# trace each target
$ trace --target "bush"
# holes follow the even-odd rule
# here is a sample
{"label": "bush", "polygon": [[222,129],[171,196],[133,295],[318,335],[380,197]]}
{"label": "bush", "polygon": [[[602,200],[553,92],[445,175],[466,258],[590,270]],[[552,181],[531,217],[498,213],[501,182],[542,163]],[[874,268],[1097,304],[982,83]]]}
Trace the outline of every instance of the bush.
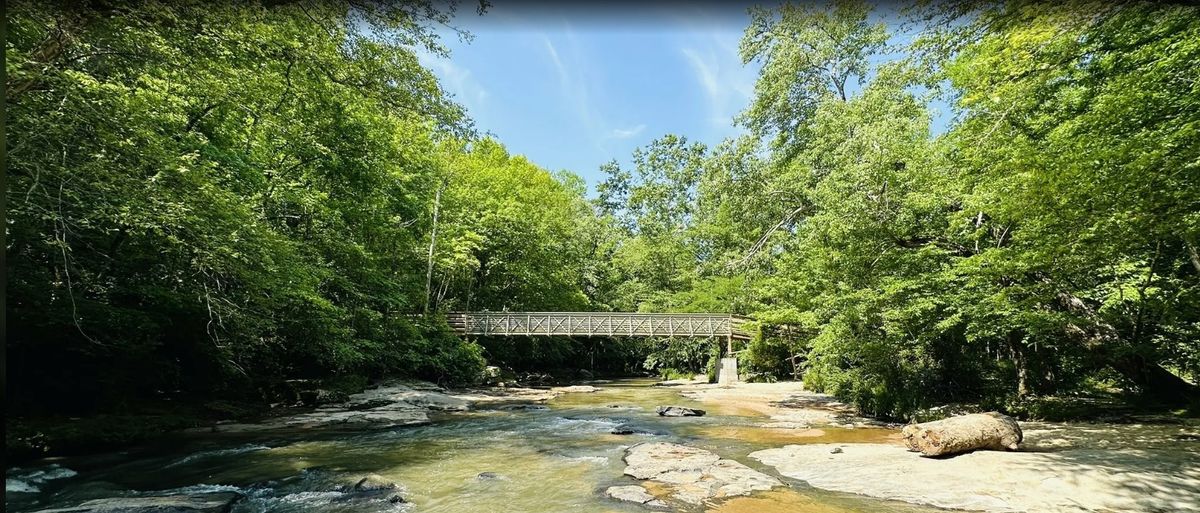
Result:
{"label": "bush", "polygon": [[688,378],[706,371],[709,363],[712,341],[701,341],[690,339],[672,339],[657,342],[657,348],[646,357],[643,366],[646,370],[654,371],[660,374],[669,371],[675,374],[687,374]]}

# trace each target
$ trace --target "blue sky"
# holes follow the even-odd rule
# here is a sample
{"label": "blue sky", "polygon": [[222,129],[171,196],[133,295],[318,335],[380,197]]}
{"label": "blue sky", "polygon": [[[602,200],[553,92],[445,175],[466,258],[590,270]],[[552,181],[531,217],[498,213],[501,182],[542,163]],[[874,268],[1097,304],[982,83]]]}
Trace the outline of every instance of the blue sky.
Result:
{"label": "blue sky", "polygon": [[741,65],[737,45],[749,20],[744,3],[706,3],[690,7],[685,4],[624,4],[614,9],[555,7],[551,4],[508,3],[498,0],[483,17],[466,8],[456,18],[455,25],[475,35],[473,41],[462,42],[449,30],[442,39],[452,53],[448,59],[422,54],[422,63],[433,70],[447,90],[464,105],[480,130],[494,135],[514,154],[521,154],[549,170],[567,170],[580,175],[592,186],[603,179],[598,166],[612,159],[627,163],[633,149],[670,132],[712,145],[738,132],[731,119],[750,102],[758,69],[756,64]]}

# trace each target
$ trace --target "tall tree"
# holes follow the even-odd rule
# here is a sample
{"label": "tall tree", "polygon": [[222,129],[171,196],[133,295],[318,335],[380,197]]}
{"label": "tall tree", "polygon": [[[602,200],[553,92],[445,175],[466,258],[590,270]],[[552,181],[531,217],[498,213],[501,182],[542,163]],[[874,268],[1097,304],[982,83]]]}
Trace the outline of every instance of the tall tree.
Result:
{"label": "tall tree", "polygon": [[963,271],[991,280],[989,297],[1003,297],[1015,319],[1004,320],[1018,366],[1038,338],[1069,339],[1073,349],[1056,340],[1050,347],[1084,350],[1093,365],[1107,365],[1121,374],[1131,385],[1167,402],[1186,402],[1200,397],[1200,390],[1162,366],[1196,372],[1195,352],[1181,348],[1194,345],[1198,332],[1200,270],[1190,259],[1200,225],[1200,147],[1193,143],[1200,124],[1200,95],[1194,70],[1200,62],[1200,24],[1195,6],[1169,5],[1012,2],[997,6],[980,3],[967,23],[951,24],[925,39],[926,56],[942,59],[944,75],[955,88],[963,119],[949,136],[960,180],[970,188],[957,221],[963,240],[978,252]]}

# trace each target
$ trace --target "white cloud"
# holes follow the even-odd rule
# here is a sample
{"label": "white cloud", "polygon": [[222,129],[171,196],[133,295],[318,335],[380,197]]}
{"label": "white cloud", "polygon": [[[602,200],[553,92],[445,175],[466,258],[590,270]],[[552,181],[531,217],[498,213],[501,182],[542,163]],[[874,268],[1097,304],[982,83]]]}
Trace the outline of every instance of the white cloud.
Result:
{"label": "white cloud", "polygon": [[610,138],[619,139],[627,139],[643,133],[646,128],[646,124],[639,124],[635,126],[627,128],[616,128],[612,130],[609,136]]}

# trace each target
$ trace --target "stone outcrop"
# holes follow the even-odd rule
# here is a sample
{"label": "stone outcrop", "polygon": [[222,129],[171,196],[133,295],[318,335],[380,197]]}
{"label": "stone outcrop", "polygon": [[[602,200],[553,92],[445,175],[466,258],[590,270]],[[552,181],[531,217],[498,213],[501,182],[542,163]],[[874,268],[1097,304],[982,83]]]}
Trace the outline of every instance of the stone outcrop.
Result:
{"label": "stone outcrop", "polygon": [[783,485],[777,479],[752,469],[736,461],[721,458],[710,451],[678,444],[657,442],[634,445],[627,450],[624,459],[626,463],[625,474],[641,480],[648,480],[663,484],[669,492],[663,499],[669,498],[690,504],[698,504],[709,499],[750,494],[754,491],[764,490]]}
{"label": "stone outcrop", "polygon": [[[325,404],[306,412],[273,418],[257,423],[220,423],[202,430],[225,432],[241,432],[335,427],[341,425],[352,425],[359,427],[386,428],[428,424],[430,411],[457,412],[480,406],[499,406],[517,401],[524,402],[543,402],[562,394],[596,392],[596,388],[589,385],[562,387],[552,389],[508,388],[475,389],[463,391],[450,391],[428,382],[404,380],[388,382],[379,386],[347,397],[342,402]],[[504,408],[540,408],[536,405],[511,405]],[[318,403],[330,396],[312,399]]]}
{"label": "stone outcrop", "polygon": [[925,456],[939,456],[956,454],[979,449],[996,450],[1017,450],[1023,438],[1021,429],[1015,420],[997,412],[963,415],[932,422],[904,426],[902,431],[906,445],[911,451],[918,452]]}
{"label": "stone outcrop", "polygon": [[694,416],[702,416],[706,414],[705,410],[674,406],[660,406],[655,409],[659,416],[673,417]]}

